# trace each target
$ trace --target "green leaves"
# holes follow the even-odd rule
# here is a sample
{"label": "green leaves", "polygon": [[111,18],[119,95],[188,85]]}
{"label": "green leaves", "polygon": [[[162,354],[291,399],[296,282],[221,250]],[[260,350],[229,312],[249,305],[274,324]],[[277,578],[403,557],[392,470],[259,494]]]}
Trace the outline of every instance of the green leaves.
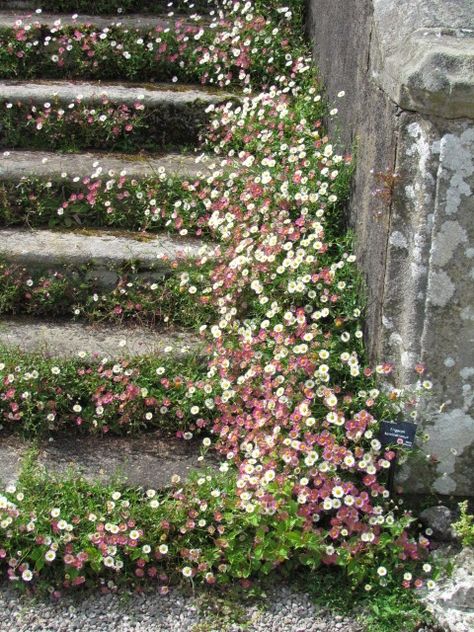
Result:
{"label": "green leaves", "polygon": [[460,515],[458,520],[453,525],[453,529],[461,540],[464,546],[474,546],[474,515],[469,513],[468,508],[468,501],[466,500],[459,503]]}

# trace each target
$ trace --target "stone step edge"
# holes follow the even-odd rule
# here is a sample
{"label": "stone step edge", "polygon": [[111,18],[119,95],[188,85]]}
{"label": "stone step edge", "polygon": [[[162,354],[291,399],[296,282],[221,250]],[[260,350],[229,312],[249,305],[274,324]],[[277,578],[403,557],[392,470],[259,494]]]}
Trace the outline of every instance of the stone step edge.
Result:
{"label": "stone step edge", "polygon": [[[6,10],[35,10],[47,3],[36,0],[0,0],[0,6]],[[169,10],[172,10],[180,15],[187,15],[195,13],[200,8],[195,9],[191,9],[184,4],[179,2],[177,7],[173,7]],[[146,14],[157,15],[157,13],[150,12],[149,5],[153,3],[150,0],[143,9],[141,6],[142,13]],[[161,6],[158,15],[167,9],[170,0],[161,0]],[[202,11],[206,8],[209,10],[209,6],[205,2]],[[91,0],[91,4],[95,3]]]}
{"label": "stone step edge", "polygon": [[87,231],[53,230],[45,229],[31,230],[23,228],[0,228],[0,257],[9,262],[37,266],[50,266],[67,264],[82,265],[93,262],[95,266],[116,266],[129,261],[137,261],[142,268],[156,269],[164,267],[168,268],[171,262],[188,259],[196,259],[202,256],[205,249],[212,256],[212,247],[197,239],[172,236],[164,234],[154,234],[143,241],[139,239],[140,233],[121,231],[118,235],[115,231],[101,230]]}
{"label": "stone step edge", "polygon": [[158,83],[152,89],[149,84],[142,84],[122,82],[39,80],[20,81],[16,80],[1,80],[0,85],[0,99],[8,103],[24,102],[44,105],[45,101],[51,105],[57,102],[63,103],[79,102],[83,103],[100,104],[105,99],[113,103],[130,104],[140,103],[149,108],[156,108],[164,106],[178,108],[198,104],[204,108],[230,100],[237,100],[239,96],[216,89],[209,89],[197,85],[187,84],[177,87],[172,84]]}
{"label": "stone step edge", "polygon": [[15,150],[5,148],[0,154],[0,180],[17,181],[23,178],[46,178],[50,180],[61,180],[67,177],[90,177],[94,179],[112,174],[141,178],[152,178],[163,179],[164,175],[186,179],[196,179],[201,176],[208,177],[220,169],[220,161],[211,155],[201,157],[196,154],[169,153],[160,155],[135,155],[92,152],[65,153],[41,151]]}
{"label": "stone step edge", "polygon": [[38,447],[38,464],[51,473],[64,474],[71,466],[76,469],[89,481],[109,482],[119,476],[129,486],[157,489],[169,487],[173,477],[179,476],[183,483],[192,470],[202,468],[213,463],[208,458],[204,464],[200,459],[200,444],[176,438],[159,431],[149,432],[134,437],[100,436],[82,436],[72,431],[53,435],[37,443],[26,440],[14,435],[0,434],[0,484],[7,484],[16,481],[20,472],[22,460],[32,448]]}
{"label": "stone step edge", "polygon": [[199,18],[193,19],[187,15],[177,14],[172,17],[148,14],[130,14],[122,16],[106,16],[79,14],[68,15],[43,12],[39,14],[32,12],[22,14],[17,11],[0,10],[0,28],[13,28],[21,19],[21,26],[39,23],[42,27],[57,28],[59,20],[60,26],[77,26],[90,25],[99,30],[113,25],[124,29],[142,31],[153,29],[157,27],[172,29],[177,22],[191,26],[200,26],[204,28],[209,26],[209,20]]}
{"label": "stone step edge", "polygon": [[70,359],[82,357],[91,362],[100,361],[106,357],[110,359],[135,358],[141,356],[159,356],[165,358],[183,358],[191,354],[204,356],[205,344],[195,333],[171,328],[159,330],[142,327],[127,327],[116,325],[90,325],[79,323],[43,321],[31,318],[3,318],[0,322],[0,349],[5,348],[13,351],[59,359]]}

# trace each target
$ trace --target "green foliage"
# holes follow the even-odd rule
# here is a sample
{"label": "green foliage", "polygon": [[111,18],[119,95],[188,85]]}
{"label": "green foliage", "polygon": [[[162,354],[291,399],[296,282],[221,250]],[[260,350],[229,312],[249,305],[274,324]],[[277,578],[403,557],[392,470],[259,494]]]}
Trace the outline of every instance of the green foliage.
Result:
{"label": "green foliage", "polygon": [[71,99],[69,103],[56,100],[39,104],[6,101],[0,102],[0,111],[2,111],[2,127],[0,131],[0,143],[12,149],[40,149],[67,152],[75,152],[83,150],[105,150],[125,153],[163,150],[179,147],[182,151],[187,147],[194,147],[197,142],[200,130],[204,127],[207,117],[201,104],[195,104],[159,107],[147,107],[138,100],[132,105],[111,103],[105,97],[102,103],[85,104],[79,99]]}
{"label": "green foliage", "polygon": [[[43,589],[53,586],[95,585],[106,576],[114,585],[126,584],[130,586],[152,582],[167,586],[179,578],[198,578],[212,585],[217,579],[225,585],[235,579],[243,580],[253,575],[270,573],[275,566],[292,557],[295,551],[305,551],[310,565],[316,568],[320,543],[315,535],[303,532],[301,518],[290,517],[282,523],[279,517],[248,514],[238,508],[234,475],[230,471],[222,475],[213,471],[193,475],[183,487],[179,480],[167,491],[128,489],[118,480],[107,485],[87,482],[71,469],[67,476],[51,476],[37,469],[33,453],[25,463],[18,484],[7,486],[4,497],[0,498],[0,516],[8,522],[9,530],[2,535],[1,550],[9,556],[21,554],[21,560],[9,574],[10,578],[17,574],[27,583],[30,569],[40,574],[38,583]],[[19,526],[33,514],[35,518],[32,529],[23,529]],[[265,542],[258,556],[253,556],[254,542]],[[287,497],[288,489],[282,489],[282,498]],[[112,536],[117,533],[124,534],[119,538]]]}
{"label": "green foliage", "polygon": [[383,587],[370,585],[354,587],[341,569],[332,570],[326,569],[301,578],[301,585],[303,589],[308,591],[316,604],[329,611],[357,617],[363,625],[366,632],[414,632],[424,625],[431,625],[431,617],[415,592],[391,584]]}
{"label": "green foliage", "polygon": [[[0,314],[13,316],[22,315],[61,318],[67,317],[88,322],[110,322],[154,326],[161,323],[197,327],[213,319],[214,309],[202,294],[206,284],[205,269],[185,261],[161,269],[141,270],[139,264],[131,262],[118,266],[110,266],[108,272],[115,281],[104,284],[104,270],[98,273],[93,264],[71,265],[50,269],[28,269],[18,265],[0,261]],[[198,294],[195,287],[201,290]]]}
{"label": "green foliage", "polygon": [[459,503],[460,517],[452,526],[464,546],[474,546],[474,515],[468,512],[468,501],[466,500]]}
{"label": "green foliage", "polygon": [[432,624],[432,617],[418,598],[415,593],[395,587],[389,591],[385,590],[366,599],[364,604],[366,612],[362,619],[368,632],[414,632],[421,627]]}
{"label": "green foliage", "polygon": [[212,385],[206,378],[206,361],[195,352],[176,359],[171,353],[168,357],[142,356],[136,359],[105,360],[101,357],[79,357],[68,359],[53,359],[40,354],[23,353],[7,348],[0,348],[0,425],[31,437],[48,432],[66,430],[88,432],[124,434],[148,428],[192,433],[198,430],[201,418],[212,419]]}
{"label": "green foliage", "polygon": [[6,226],[25,225],[29,227],[67,228],[96,227],[148,232],[161,231],[175,232],[183,236],[190,234],[201,236],[210,234],[207,222],[209,214],[199,194],[208,196],[209,186],[200,178],[191,183],[165,173],[139,179],[109,174],[103,178],[78,178],[71,174],[59,181],[48,181],[35,177],[26,178],[18,182],[0,182],[0,223]]}

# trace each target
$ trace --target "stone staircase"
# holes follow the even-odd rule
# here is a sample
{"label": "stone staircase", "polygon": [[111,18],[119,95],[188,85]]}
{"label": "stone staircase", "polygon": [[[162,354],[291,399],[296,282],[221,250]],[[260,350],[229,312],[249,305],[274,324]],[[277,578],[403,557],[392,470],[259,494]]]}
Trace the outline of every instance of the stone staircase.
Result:
{"label": "stone staircase", "polygon": [[[0,70],[0,185],[16,186],[32,179],[52,183],[60,192],[63,181],[74,177],[74,183],[86,178],[102,179],[121,177],[150,181],[163,179],[163,173],[175,179],[192,181],[212,174],[215,167],[212,161],[196,163],[193,148],[208,117],[206,108],[236,97],[228,93],[194,86],[171,83],[132,83],[38,77],[30,80],[3,78]],[[35,279],[43,274],[61,274],[90,294],[113,292],[123,269],[133,269],[132,280],[138,279],[159,286],[188,265],[192,267],[204,247],[212,257],[213,246],[199,239],[161,232],[147,233],[83,224],[76,229],[43,226],[33,229],[27,225],[1,226],[0,231],[0,261]],[[69,317],[50,310],[41,315],[1,307],[0,344],[4,350],[18,349],[25,353],[41,353],[59,360],[85,353],[92,363],[105,356],[109,358],[163,355],[179,359],[188,354],[203,354],[197,330],[182,327],[178,313],[175,326],[167,315],[160,323],[132,325],[103,321],[96,323],[75,320],[71,309]],[[172,475],[183,476],[198,463],[199,449],[191,442],[183,442],[158,430],[138,437],[78,436],[59,433],[39,440],[39,461],[54,471],[62,471],[70,463],[77,465],[89,478],[108,479],[118,469],[131,484],[155,486],[167,485]],[[70,104],[92,109],[104,103],[113,107],[126,106],[132,110],[137,102],[145,106],[147,114],[147,149],[137,140],[133,152],[125,154],[114,151],[113,139],[105,148],[93,138],[86,147],[75,147],[73,152],[56,145],[53,135],[47,141],[50,146],[43,148],[34,132],[17,134],[14,144],[1,121],[6,107],[42,108],[46,102],[67,111]],[[88,24],[102,29],[113,23],[117,29],[173,28],[172,18],[148,13],[158,7],[166,13],[166,2],[146,3],[145,14],[114,17],[83,15],[73,19],[67,15],[44,13],[29,18],[51,29],[56,24]],[[21,458],[31,446],[28,440],[4,432],[0,437],[0,481],[9,481],[17,475]],[[0,29],[11,28],[19,18],[24,19],[37,3],[4,1],[0,6]]]}

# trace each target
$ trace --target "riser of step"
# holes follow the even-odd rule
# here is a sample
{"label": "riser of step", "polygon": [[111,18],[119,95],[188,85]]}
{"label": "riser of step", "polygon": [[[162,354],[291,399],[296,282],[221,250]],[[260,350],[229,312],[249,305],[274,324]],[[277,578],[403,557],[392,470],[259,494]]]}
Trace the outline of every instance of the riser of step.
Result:
{"label": "riser of step", "polygon": [[84,153],[69,154],[37,151],[7,151],[0,154],[0,180],[17,181],[24,177],[40,177],[50,180],[63,180],[62,174],[66,174],[70,177],[89,177],[96,178],[100,176],[107,178],[111,171],[116,176],[122,174],[133,177],[140,178],[158,177],[163,169],[169,176],[190,180],[196,179],[200,175],[208,176],[212,174],[216,165],[215,161],[197,162],[194,155],[173,153],[158,156],[122,155],[114,155],[88,152]]}
{"label": "riser of step", "polygon": [[179,270],[169,269],[140,270],[130,264],[122,268],[101,268],[92,262],[88,266],[75,267],[68,263],[52,268],[44,268],[36,262],[26,266],[0,261],[0,314],[5,318],[25,316],[51,320],[64,319],[87,323],[103,323],[147,327],[154,330],[172,326],[186,327],[196,331],[200,326],[214,322],[217,318],[216,310],[211,304],[208,291],[206,297],[196,292],[196,285],[188,282],[185,288],[182,284],[183,274],[188,275],[199,287],[205,277],[199,270],[195,271],[188,263]]}
{"label": "riser of step", "polygon": [[[13,230],[0,230],[0,312],[5,316],[26,315],[50,319],[67,318],[90,322],[127,323],[154,328],[163,324],[197,328],[216,319],[215,311],[210,305],[209,297],[202,297],[198,289],[205,279],[204,270],[195,265],[201,244],[198,240],[174,238],[161,235],[142,241],[126,236],[98,230],[96,235],[73,232]],[[206,247],[211,257],[214,248]],[[183,286],[183,274],[187,275]]]}
{"label": "riser of step", "polygon": [[191,354],[195,356],[203,353],[203,342],[188,332],[180,331],[152,331],[146,328],[137,328],[97,325],[91,326],[74,323],[40,322],[28,319],[3,319],[0,323],[0,345],[29,353],[40,353],[52,358],[77,358],[80,353],[85,353],[88,361],[100,361],[104,358],[115,359],[142,356],[163,356],[167,358],[181,358]]}
{"label": "riser of step", "polygon": [[[59,182],[47,181],[41,178],[26,179],[18,182],[0,181],[0,226],[26,226],[30,228],[60,228],[125,230],[152,233],[162,232],[199,237],[210,235],[213,231],[209,225],[209,218],[212,212],[194,190],[189,190],[185,181],[173,180],[162,182],[152,178],[140,181],[130,178],[95,179],[88,182],[69,177]],[[198,180],[197,187],[202,187]]]}
{"label": "riser of step", "polygon": [[[91,481],[110,481],[119,472],[125,480],[127,484],[147,488],[158,489],[170,486],[172,476],[178,476],[184,481],[192,469],[203,467],[199,460],[199,446],[184,441],[164,436],[159,431],[134,438],[107,437],[99,438],[92,436],[80,437],[70,433],[55,436],[53,441],[40,442],[38,463],[52,473],[64,473],[71,466],[80,470],[85,478]],[[17,480],[21,465],[21,460],[33,446],[30,442],[23,440],[16,436],[0,436],[0,483],[5,484]]]}

